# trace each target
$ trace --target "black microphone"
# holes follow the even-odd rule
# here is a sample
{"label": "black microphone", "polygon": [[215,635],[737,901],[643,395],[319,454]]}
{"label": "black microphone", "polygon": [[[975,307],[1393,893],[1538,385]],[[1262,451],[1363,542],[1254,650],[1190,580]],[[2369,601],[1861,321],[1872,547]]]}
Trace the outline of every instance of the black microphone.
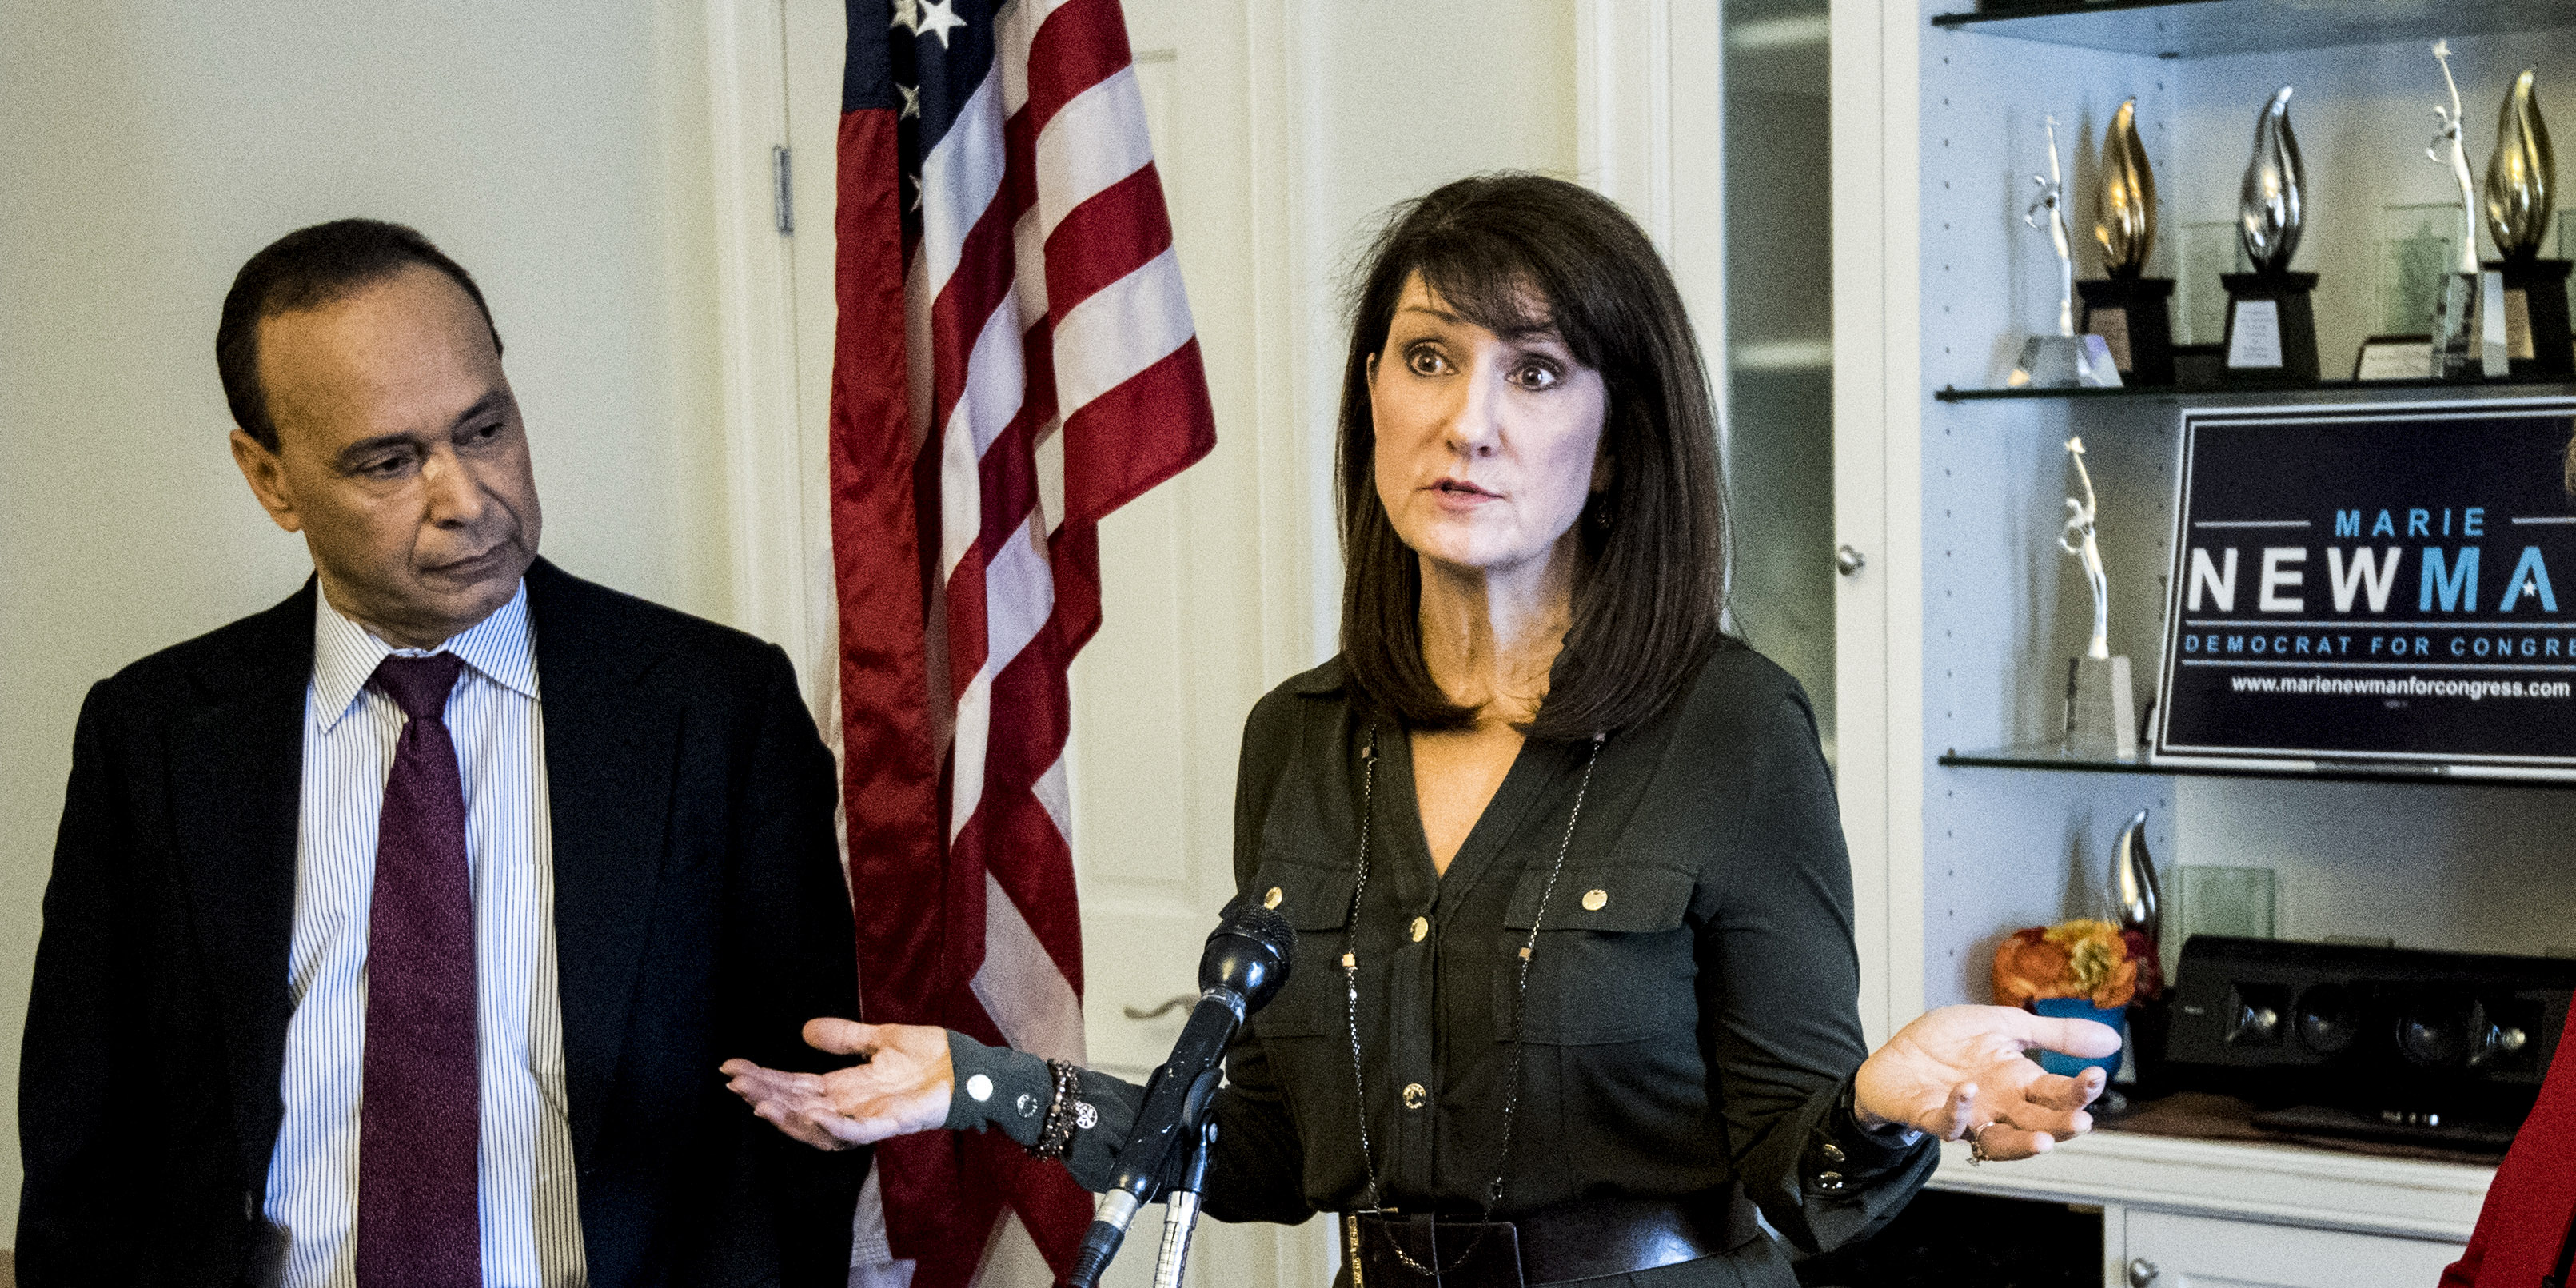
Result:
{"label": "black microphone", "polygon": [[1068,1283],[1071,1288],[1094,1288],[1139,1209],[1156,1195],[1170,1171],[1172,1151],[1208,1098],[1224,1051],[1240,1025],[1278,992],[1290,970],[1296,933],[1283,916],[1270,909],[1249,904],[1209,936],[1199,969],[1200,998],[1167,1060],[1151,1078],[1127,1142],[1118,1156],[1116,1175],[1080,1245]]}

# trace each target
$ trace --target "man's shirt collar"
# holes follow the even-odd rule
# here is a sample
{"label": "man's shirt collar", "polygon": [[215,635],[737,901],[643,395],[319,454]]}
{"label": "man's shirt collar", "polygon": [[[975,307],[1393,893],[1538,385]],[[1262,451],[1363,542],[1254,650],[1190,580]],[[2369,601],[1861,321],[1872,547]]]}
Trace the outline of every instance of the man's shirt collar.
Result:
{"label": "man's shirt collar", "polygon": [[535,701],[539,696],[531,626],[527,613],[524,579],[510,600],[476,625],[429,650],[397,649],[333,607],[317,585],[313,690],[315,710],[322,714],[326,731],[353,709],[360,693],[385,656],[393,655],[422,656],[439,652],[453,653],[468,667],[490,681]]}

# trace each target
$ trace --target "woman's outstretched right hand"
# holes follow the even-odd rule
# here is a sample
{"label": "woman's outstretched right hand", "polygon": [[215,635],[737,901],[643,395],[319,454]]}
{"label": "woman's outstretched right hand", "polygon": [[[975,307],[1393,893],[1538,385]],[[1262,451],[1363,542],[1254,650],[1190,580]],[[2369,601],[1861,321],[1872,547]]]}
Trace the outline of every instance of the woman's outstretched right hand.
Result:
{"label": "woman's outstretched right hand", "polygon": [[749,1103],[754,1113],[794,1139],[823,1150],[840,1150],[940,1127],[946,1120],[955,1088],[946,1029],[913,1025],[870,1025],[842,1019],[818,1018],[803,1026],[804,1039],[818,1050],[862,1057],[864,1062],[826,1074],[795,1073],[770,1069],[740,1058],[722,1064],[730,1089]]}

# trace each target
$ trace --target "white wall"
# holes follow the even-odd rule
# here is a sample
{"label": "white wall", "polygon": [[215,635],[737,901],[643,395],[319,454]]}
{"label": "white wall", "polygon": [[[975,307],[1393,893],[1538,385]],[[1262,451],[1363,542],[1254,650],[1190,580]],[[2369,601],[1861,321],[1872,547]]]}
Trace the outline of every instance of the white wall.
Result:
{"label": "white wall", "polygon": [[[323,6],[275,0],[0,2],[0,363],[0,736],[0,1091],[12,1102],[27,980],[77,708],[86,687],[128,661],[284,598],[310,568],[299,541],[275,530],[230,465],[211,342],[221,299],[241,261],[272,238],[301,225],[355,213],[414,223],[474,272],[491,301],[532,436],[550,557],[576,573],[702,614],[721,611],[729,595],[716,404],[703,18],[696,0],[561,0],[541,6],[470,0],[403,6]],[[13,1212],[19,1172],[15,1111],[0,1112],[0,1213]]]}

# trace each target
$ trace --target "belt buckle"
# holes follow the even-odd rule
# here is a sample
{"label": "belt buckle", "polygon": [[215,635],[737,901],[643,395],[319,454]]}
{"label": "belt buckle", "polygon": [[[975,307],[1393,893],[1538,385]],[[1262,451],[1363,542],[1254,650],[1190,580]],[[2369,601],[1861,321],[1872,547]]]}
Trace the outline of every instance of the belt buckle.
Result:
{"label": "belt buckle", "polygon": [[1447,1221],[1430,1214],[1405,1216],[1377,1213],[1356,1213],[1345,1218],[1348,1225],[1353,1288],[1522,1288],[1524,1282],[1517,1227],[1509,1222]]}

